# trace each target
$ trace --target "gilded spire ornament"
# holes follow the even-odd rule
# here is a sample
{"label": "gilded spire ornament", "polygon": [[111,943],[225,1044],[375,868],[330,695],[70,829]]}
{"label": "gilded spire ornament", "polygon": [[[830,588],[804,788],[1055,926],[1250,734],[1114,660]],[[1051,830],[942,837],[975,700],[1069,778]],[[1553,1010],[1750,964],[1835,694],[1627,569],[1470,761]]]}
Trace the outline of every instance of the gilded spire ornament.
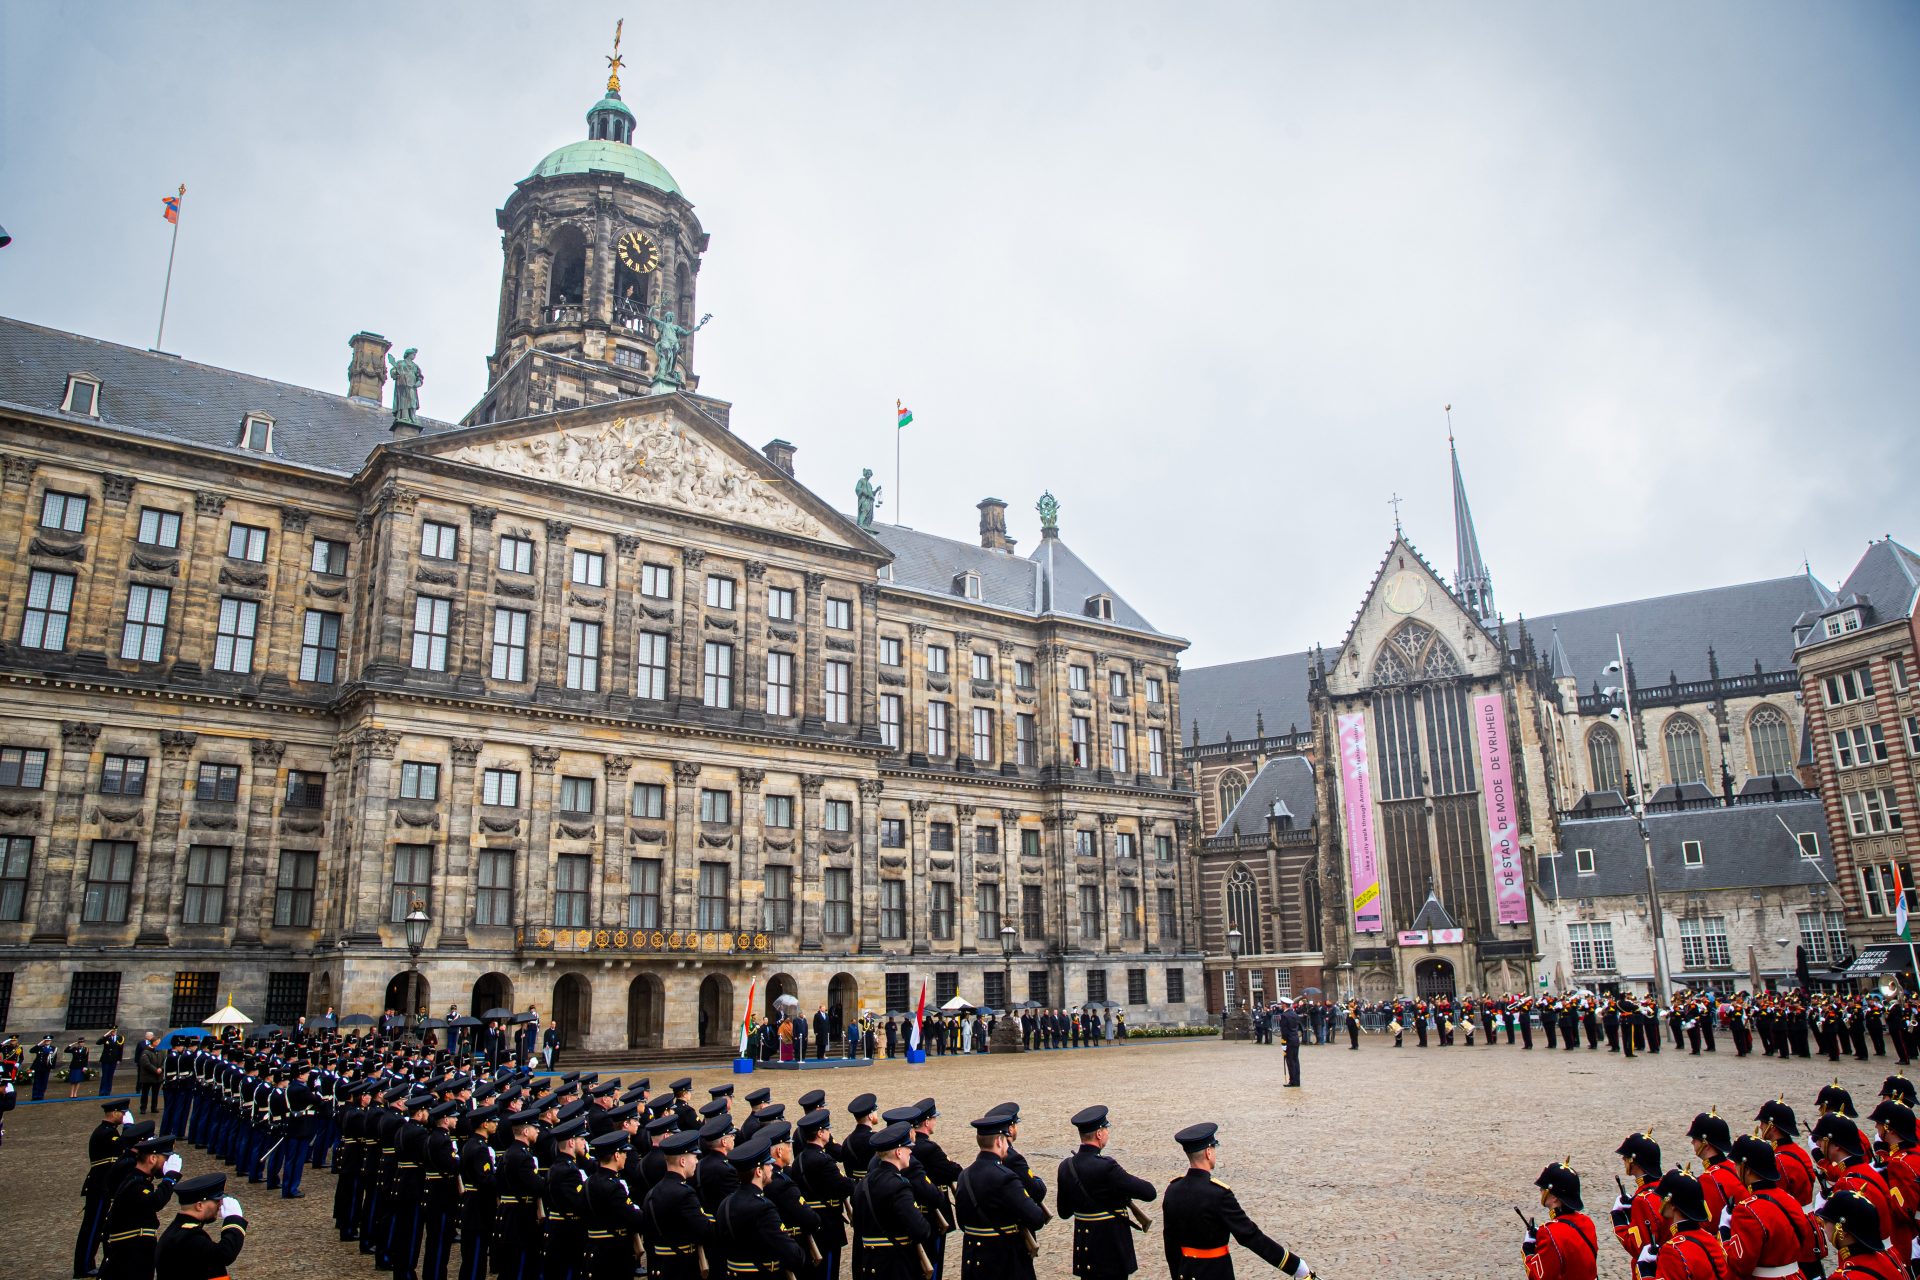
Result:
{"label": "gilded spire ornament", "polygon": [[616,32],[612,54],[607,56],[609,71],[607,89],[609,93],[617,94],[621,89],[619,73],[625,63],[619,51],[624,20],[622,17],[616,24]]}

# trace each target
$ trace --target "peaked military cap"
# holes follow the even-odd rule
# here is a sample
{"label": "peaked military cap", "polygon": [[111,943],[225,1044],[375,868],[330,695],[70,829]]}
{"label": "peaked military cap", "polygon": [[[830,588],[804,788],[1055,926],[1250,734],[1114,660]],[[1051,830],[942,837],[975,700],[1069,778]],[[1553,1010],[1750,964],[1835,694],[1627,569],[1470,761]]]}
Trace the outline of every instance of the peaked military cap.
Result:
{"label": "peaked military cap", "polygon": [[863,1117],[875,1111],[877,1107],[877,1099],[873,1093],[863,1093],[855,1097],[849,1102],[848,1107],[850,1114],[857,1118]]}
{"label": "peaked military cap", "polygon": [[970,1122],[978,1135],[983,1137],[1008,1136],[1011,1126],[1014,1122],[1013,1117],[1003,1112],[994,1112]]}
{"label": "peaked military cap", "polygon": [[751,1091],[745,1095],[745,1101],[749,1104],[757,1107],[767,1102],[771,1095],[771,1088],[761,1087]]}
{"label": "peaked military cap", "polygon": [[699,1139],[704,1142],[716,1141],[734,1132],[734,1127],[730,1119],[725,1114],[712,1116],[698,1130]]}
{"label": "peaked military cap", "polygon": [[177,1183],[173,1189],[174,1198],[182,1206],[190,1205],[223,1198],[226,1190],[226,1174],[219,1172],[214,1172],[183,1180]]}
{"label": "peaked military cap", "polygon": [[868,1144],[870,1151],[881,1152],[898,1148],[906,1144],[910,1133],[909,1126],[903,1123],[891,1123],[874,1132]]}
{"label": "peaked military cap", "polygon": [[701,1140],[700,1135],[694,1132],[684,1131],[669,1134],[659,1141],[658,1147],[665,1156],[674,1156],[694,1153],[695,1148]]}
{"label": "peaked military cap", "polygon": [[766,1135],[762,1132],[727,1154],[728,1161],[734,1165],[750,1167],[772,1162],[773,1158],[771,1148],[772,1144]]}
{"label": "peaked military cap", "polygon": [[1216,1137],[1218,1125],[1210,1121],[1190,1126],[1176,1133],[1173,1138],[1187,1153],[1194,1154],[1219,1145]]}
{"label": "peaked military cap", "polygon": [[797,1130],[804,1135],[810,1134],[824,1128],[831,1128],[831,1112],[823,1108],[808,1111],[796,1124]]}
{"label": "peaked military cap", "polygon": [[557,1142],[565,1141],[585,1133],[586,1129],[586,1121],[582,1118],[575,1118],[563,1122],[556,1125],[549,1130],[549,1135]]}
{"label": "peaked military cap", "polygon": [[[1071,1123],[1081,1134],[1090,1134],[1107,1127],[1109,1110],[1105,1105],[1095,1105],[1084,1109],[1071,1117]],[[1017,1119],[1017,1110],[1013,1117]]]}
{"label": "peaked military cap", "polygon": [[821,1089],[813,1089],[801,1095],[797,1103],[803,1112],[810,1112],[824,1106],[826,1099],[825,1091]]}

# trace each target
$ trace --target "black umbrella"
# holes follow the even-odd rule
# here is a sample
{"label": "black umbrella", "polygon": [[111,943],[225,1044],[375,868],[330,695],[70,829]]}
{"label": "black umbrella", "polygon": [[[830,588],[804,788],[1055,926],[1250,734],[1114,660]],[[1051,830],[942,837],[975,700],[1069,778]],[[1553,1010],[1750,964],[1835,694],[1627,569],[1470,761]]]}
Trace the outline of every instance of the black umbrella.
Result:
{"label": "black umbrella", "polygon": [[421,1029],[445,1029],[449,1024],[443,1019],[430,1017],[421,1019],[417,1024]]}
{"label": "black umbrella", "polygon": [[479,1018],[471,1016],[461,1016],[448,1021],[447,1026],[455,1028],[466,1028],[479,1027],[483,1025],[483,1021]]}
{"label": "black umbrella", "polygon": [[374,1025],[376,1020],[370,1015],[359,1013],[343,1016],[338,1020],[339,1026],[369,1026]]}
{"label": "black umbrella", "polygon": [[497,1007],[489,1010],[478,1016],[487,1020],[506,1019],[514,1017],[512,1010]]}
{"label": "black umbrella", "polygon": [[536,1013],[530,1011],[512,1015],[509,1019],[510,1023],[515,1024],[538,1023],[539,1019]]}
{"label": "black umbrella", "polygon": [[999,1016],[998,1011],[986,1006],[978,1006],[972,1011],[979,1016]]}

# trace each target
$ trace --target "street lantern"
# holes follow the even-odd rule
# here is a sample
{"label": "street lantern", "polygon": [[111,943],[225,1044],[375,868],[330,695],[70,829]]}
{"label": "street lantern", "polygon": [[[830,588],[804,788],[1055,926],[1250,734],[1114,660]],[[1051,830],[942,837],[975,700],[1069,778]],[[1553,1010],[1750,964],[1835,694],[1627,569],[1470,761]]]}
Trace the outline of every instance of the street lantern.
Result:
{"label": "street lantern", "polygon": [[1010,962],[1016,944],[1017,932],[1011,925],[1003,926],[1000,932],[1000,937],[1004,959]]}
{"label": "street lantern", "polygon": [[1242,954],[1244,937],[1240,929],[1231,927],[1226,935],[1226,944],[1230,960],[1229,972],[1232,978],[1232,997],[1223,1013],[1222,1040],[1245,1040],[1251,1038],[1251,1019],[1243,1010],[1238,962]]}
{"label": "street lantern", "polygon": [[1238,1012],[1241,1004],[1240,977],[1238,970],[1238,960],[1242,953],[1243,941],[1243,933],[1237,928],[1233,928],[1228,931],[1226,938],[1229,955],[1232,962],[1231,968],[1234,978],[1234,997],[1230,1012]]}
{"label": "street lantern", "polygon": [[1001,1013],[995,1025],[989,1045],[989,1052],[996,1053],[1025,1051],[1024,1035],[1020,1020],[1013,1013],[1011,968],[1018,941],[1018,932],[1012,925],[1004,925],[999,932],[1003,958],[1004,987]]}
{"label": "street lantern", "polygon": [[402,1022],[416,1018],[418,1013],[418,999],[417,995],[419,975],[418,960],[425,943],[430,918],[425,909],[426,903],[421,899],[412,899],[409,904],[410,909],[403,922],[409,959],[407,1001]]}

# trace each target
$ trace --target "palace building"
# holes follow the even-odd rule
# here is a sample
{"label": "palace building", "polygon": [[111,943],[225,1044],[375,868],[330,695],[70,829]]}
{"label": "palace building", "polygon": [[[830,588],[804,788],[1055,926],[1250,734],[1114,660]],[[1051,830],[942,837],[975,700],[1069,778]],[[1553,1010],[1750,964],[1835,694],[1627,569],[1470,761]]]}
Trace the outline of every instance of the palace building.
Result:
{"label": "palace building", "polygon": [[[0,619],[0,1026],[194,1026],[229,996],[259,1022],[397,1008],[536,1008],[573,1047],[671,1048],[732,1043],[751,987],[847,1018],[960,995],[991,1006],[1119,1001],[1136,1021],[1180,1021],[1204,1012],[1186,847],[1192,801],[1176,750],[1183,639],[1154,627],[1066,541],[1050,498],[1032,554],[1016,555],[1002,501],[982,500],[978,543],[850,519],[799,481],[791,443],[749,447],[692,372],[698,272],[709,239],[672,176],[639,148],[616,79],[588,114],[589,138],[556,149],[515,186],[499,216],[505,258],[489,389],[457,426],[381,408],[388,342],[372,332],[352,337],[349,395],[329,394],[13,320],[0,320],[0,535],[14,545]],[[416,965],[406,945],[409,915],[428,921]]]}

